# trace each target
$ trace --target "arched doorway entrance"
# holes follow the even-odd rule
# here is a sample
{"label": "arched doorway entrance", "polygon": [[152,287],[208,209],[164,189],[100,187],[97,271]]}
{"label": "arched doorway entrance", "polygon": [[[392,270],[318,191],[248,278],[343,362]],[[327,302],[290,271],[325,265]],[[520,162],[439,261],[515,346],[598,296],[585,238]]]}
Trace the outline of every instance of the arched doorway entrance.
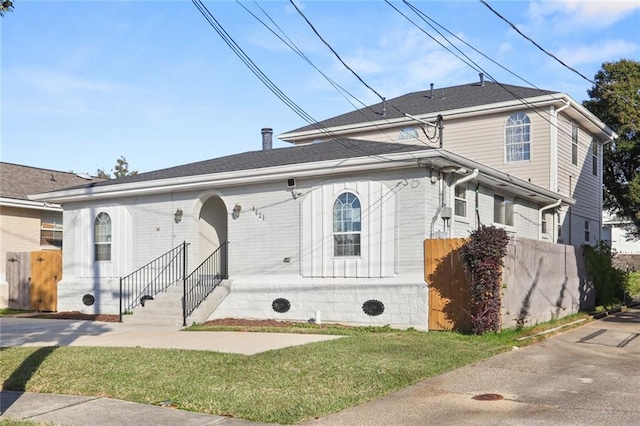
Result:
{"label": "arched doorway entrance", "polygon": [[198,224],[199,238],[198,253],[197,260],[199,264],[208,258],[223,243],[227,241],[227,210],[225,205],[219,196],[212,196],[203,203],[200,211]]}

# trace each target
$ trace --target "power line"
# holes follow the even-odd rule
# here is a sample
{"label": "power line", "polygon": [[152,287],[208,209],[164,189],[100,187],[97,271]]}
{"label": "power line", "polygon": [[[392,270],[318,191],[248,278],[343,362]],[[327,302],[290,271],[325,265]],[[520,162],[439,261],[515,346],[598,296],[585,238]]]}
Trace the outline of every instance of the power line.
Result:
{"label": "power line", "polygon": [[[463,55],[467,60],[463,59],[417,24],[411,19],[393,5],[391,4],[389,0],[385,0],[386,3],[425,34],[450,53],[470,67],[477,71],[482,71],[488,78],[510,94],[524,105],[530,109],[551,125],[558,127],[548,119],[544,114],[549,114],[540,108],[535,106],[501,83],[474,61],[458,48],[445,36],[436,29],[434,29],[439,35]],[[425,14],[406,2],[414,12],[420,16]],[[422,18],[425,22],[433,28],[431,25]]]}
{"label": "power line", "polygon": [[342,64],[364,85],[375,94],[385,103],[385,98],[369,85],[348,65],[345,62],[340,56],[333,48],[319,33],[313,24],[309,21],[305,15],[296,4],[294,0],[289,0],[296,10],[300,15],[307,23],[318,37],[331,51]]}
{"label": "power line", "polygon": [[339,143],[345,147],[355,152],[360,152],[369,157],[386,159],[385,156],[372,154],[365,152],[357,146],[345,139],[334,134],[327,129],[319,126],[317,121],[280,90],[277,85],[270,80],[233,39],[223,27],[200,0],[192,0],[192,2],[211,26],[231,49],[263,84],[264,84],[284,103],[298,115],[321,132],[332,137]]}
{"label": "power line", "polygon": [[514,24],[507,19],[498,12],[492,7],[484,0],[478,0],[513,29],[523,37],[529,41],[540,50],[557,61],[563,66],[581,77],[585,80],[597,86],[596,82],[588,78],[574,68],[568,65],[557,57],[557,56],[546,50],[536,42],[532,39],[526,35]]}
{"label": "power line", "polygon": [[[381,115],[379,112],[375,111],[368,105],[363,102],[350,92],[332,79],[314,64],[311,60],[295,43],[264,9],[254,0],[254,3],[277,29],[282,33],[286,40],[278,34],[261,19],[246,7],[238,0],[235,0],[239,5],[259,22],[288,47],[304,60],[320,74],[351,104],[353,108],[361,114],[366,120],[371,122],[376,128],[380,129],[377,123],[368,119],[362,110],[366,109],[375,114]],[[359,103],[364,108],[358,108],[345,94],[349,95],[353,99]],[[386,135],[390,142],[397,143],[390,135]],[[425,133],[425,136],[432,142],[432,137]]]}

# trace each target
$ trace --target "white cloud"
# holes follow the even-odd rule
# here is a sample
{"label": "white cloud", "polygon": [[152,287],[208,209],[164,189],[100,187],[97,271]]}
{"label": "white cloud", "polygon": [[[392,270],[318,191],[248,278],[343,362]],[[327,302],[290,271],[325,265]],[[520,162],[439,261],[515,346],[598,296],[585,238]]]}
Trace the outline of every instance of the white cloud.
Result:
{"label": "white cloud", "polygon": [[564,47],[557,52],[557,56],[570,65],[574,66],[582,64],[600,63],[616,58],[624,57],[638,51],[639,45],[623,40],[606,40],[591,44],[578,46]]}
{"label": "white cloud", "polygon": [[607,28],[640,8],[640,2],[634,0],[620,1],[585,0],[557,0],[553,1],[535,1],[530,3],[528,13],[530,18],[543,26],[546,22],[547,28],[551,22],[557,30],[562,28],[569,29],[581,28],[592,29]]}

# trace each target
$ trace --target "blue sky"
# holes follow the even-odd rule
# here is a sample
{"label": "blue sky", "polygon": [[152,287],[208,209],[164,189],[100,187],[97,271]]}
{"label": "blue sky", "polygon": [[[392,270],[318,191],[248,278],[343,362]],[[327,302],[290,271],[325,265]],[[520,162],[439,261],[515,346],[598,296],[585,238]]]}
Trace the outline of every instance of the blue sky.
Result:
{"label": "blue sky", "polygon": [[[131,168],[143,172],[261,148],[260,128],[272,127],[276,135],[308,124],[270,92],[236,57],[190,1],[15,1],[15,10],[1,19],[1,161],[59,170],[94,173],[99,168],[110,170],[119,156],[126,156]],[[478,80],[477,72],[446,51],[383,1],[296,1],[320,33],[366,83],[388,99],[408,92],[467,83]],[[592,80],[603,62],[624,58],[640,60],[640,1],[487,1],[534,40]],[[494,60],[540,88],[565,92],[578,101],[586,100],[590,83],[558,64],[507,26],[479,1],[411,1],[422,12]],[[244,51],[279,88],[308,114],[319,121],[354,109],[351,103],[319,74],[234,1],[205,1],[206,6]],[[258,2],[269,18],[252,2],[241,3],[267,23],[271,18],[317,67],[357,98],[368,105],[379,99],[339,63],[287,0]],[[529,85],[466,48],[465,52],[501,83]],[[392,3],[437,38],[421,19],[401,2]],[[274,148],[289,145],[274,138]]]}

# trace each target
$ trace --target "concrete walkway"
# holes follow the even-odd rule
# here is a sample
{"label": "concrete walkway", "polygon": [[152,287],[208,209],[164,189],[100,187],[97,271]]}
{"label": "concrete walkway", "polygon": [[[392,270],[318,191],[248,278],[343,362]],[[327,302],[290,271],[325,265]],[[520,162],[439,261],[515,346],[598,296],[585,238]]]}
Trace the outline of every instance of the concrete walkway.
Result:
{"label": "concrete walkway", "polygon": [[[640,423],[640,309],[635,308],[607,317],[518,350],[514,350],[424,381],[383,398],[318,419],[306,422],[305,426],[368,425],[530,425],[534,424],[567,425],[599,425],[603,424],[636,425]],[[61,425],[246,425],[257,424],[248,421],[103,398],[8,392],[1,392],[0,397],[2,417],[18,418]],[[50,340],[72,344],[83,339],[70,340],[74,333],[116,333],[125,342],[137,346],[137,339],[147,341],[144,337],[104,323],[91,323],[51,326],[60,328],[50,332],[30,323],[23,325],[26,335],[20,339],[19,332],[3,319],[0,323],[3,347],[8,342],[39,346]],[[200,340],[224,340],[223,335],[203,339],[201,333],[181,332],[201,336],[191,342],[201,348],[205,345]],[[144,347],[169,347],[176,332],[167,332],[166,346],[153,345]],[[284,337],[279,334],[269,334],[256,340],[269,339],[279,341]],[[495,395],[496,400],[475,400],[478,395]],[[254,339],[256,333],[238,333]],[[302,344],[300,340],[291,339],[288,343]],[[5,325],[10,332],[5,342]],[[139,333],[152,333],[147,329],[139,329]],[[217,347],[225,347],[224,342],[216,342]],[[239,351],[244,344],[237,344]]]}
{"label": "concrete walkway", "polygon": [[174,326],[162,326],[52,319],[16,318],[0,318],[0,346],[102,346],[119,347],[170,348],[194,350],[202,350],[250,355],[275,349],[340,338],[339,336],[304,334],[237,332],[193,332],[179,331],[184,327]]}

